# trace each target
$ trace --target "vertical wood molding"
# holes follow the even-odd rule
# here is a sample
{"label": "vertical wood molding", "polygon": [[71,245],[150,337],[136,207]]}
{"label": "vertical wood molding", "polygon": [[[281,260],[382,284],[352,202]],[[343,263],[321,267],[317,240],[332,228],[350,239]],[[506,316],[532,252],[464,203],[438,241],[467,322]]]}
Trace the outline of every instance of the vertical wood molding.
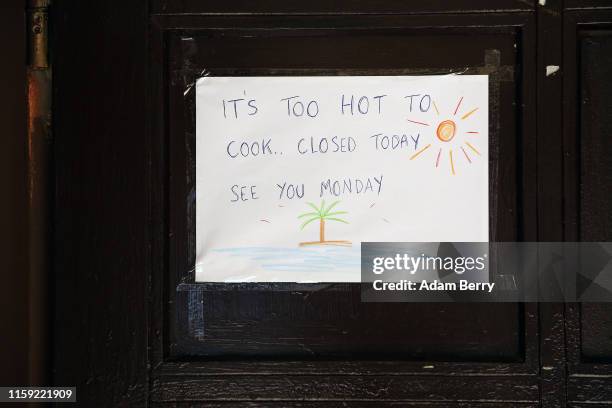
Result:
{"label": "vertical wood molding", "polygon": [[146,407],[148,397],[147,286],[148,216],[146,175],[148,146],[146,136],[147,118],[146,114],[147,44],[147,4],[142,1],[115,2],[54,0],[50,12],[52,27],[54,170],[53,279],[49,284],[54,288],[52,324],[52,383],[59,386],[69,384],[77,387],[79,406],[96,407]]}
{"label": "vertical wood molding", "polygon": [[27,179],[28,209],[28,224],[29,296],[30,300],[28,345],[29,351],[29,385],[47,385],[49,331],[48,320],[50,257],[51,206],[52,190],[52,148],[53,142],[51,128],[51,71],[48,52],[48,0],[29,0],[27,15],[28,45],[27,85],[27,107],[28,115],[27,126],[28,172]]}
{"label": "vertical wood molding", "polygon": [[[563,164],[562,145],[559,138],[562,133],[562,80],[563,76],[562,55],[563,48],[562,39],[562,0],[549,0],[536,6],[538,33],[537,60],[537,160],[538,208],[538,240],[542,242],[558,242],[563,240],[562,177]],[[566,407],[566,385],[564,311],[564,305],[560,303],[541,303],[539,307],[540,313],[540,373],[541,403],[543,407]]]}

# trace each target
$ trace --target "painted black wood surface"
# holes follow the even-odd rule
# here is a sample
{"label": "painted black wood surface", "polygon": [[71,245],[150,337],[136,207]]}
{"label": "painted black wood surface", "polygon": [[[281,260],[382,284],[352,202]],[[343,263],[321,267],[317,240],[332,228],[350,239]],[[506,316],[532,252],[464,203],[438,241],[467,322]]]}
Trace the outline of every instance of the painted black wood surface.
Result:
{"label": "painted black wood surface", "polygon": [[[201,18],[186,22],[188,29],[167,33],[168,74],[172,79],[167,88],[168,102],[161,101],[162,111],[168,109],[170,193],[168,198],[170,247],[169,322],[169,353],[173,356],[237,356],[307,358],[342,356],[381,358],[386,355],[438,360],[497,361],[520,361],[523,357],[521,329],[525,311],[518,305],[491,305],[485,308],[474,305],[387,305],[361,303],[358,285],[292,285],[291,289],[274,288],[270,285],[222,285],[194,284],[190,271],[194,262],[193,206],[185,205],[187,198],[195,188],[195,96],[192,84],[202,72],[219,75],[320,75],[405,73],[416,74],[460,72],[487,73],[491,78],[490,100],[492,157],[491,208],[492,240],[514,240],[531,231],[522,225],[524,212],[518,209],[523,205],[533,211],[536,202],[519,202],[518,191],[524,191],[519,176],[528,164],[515,161],[520,141],[516,139],[515,116],[525,117],[527,123],[533,123],[533,114],[513,107],[518,87],[529,96],[524,105],[533,105],[535,93],[530,93],[527,79],[519,86],[514,79],[522,77],[528,56],[518,56],[514,45],[523,38],[509,27],[473,29],[469,26],[490,17],[456,17],[434,16],[428,21],[421,17],[361,17],[346,23],[344,18],[313,18],[305,24],[304,19],[284,18],[283,25],[292,29],[276,29],[277,19],[224,19],[223,24],[232,24],[236,29],[224,29],[219,20]],[[506,323],[486,335],[500,319]],[[534,132],[533,125],[525,125],[525,134]],[[535,190],[535,180],[528,180],[529,189]],[[433,24],[446,25],[443,31]],[[519,19],[514,24],[526,23]]]}
{"label": "painted black wood surface", "polygon": [[144,406],[148,398],[147,323],[150,242],[148,232],[150,219],[148,197],[150,186],[146,179],[149,151],[146,135],[147,21],[147,8],[139,3],[83,2],[56,1],[52,8],[53,36],[55,161],[56,166],[54,256],[54,303],[52,324],[54,328],[53,380],[54,384],[77,385],[80,406]]}
{"label": "painted black wood surface", "polygon": [[26,92],[27,82],[24,64],[26,57],[26,26],[24,18],[23,1],[4,1],[0,7],[0,24],[2,34],[0,41],[4,61],[0,68],[0,86],[3,91],[0,97],[0,121],[2,129],[2,137],[0,143],[0,185],[2,189],[0,204],[0,227],[3,232],[0,242],[0,258],[2,262],[3,281],[0,290],[0,360],[5,368],[0,371],[0,384],[25,384],[28,380],[30,362],[28,358],[28,330],[28,250],[27,223],[23,221],[28,219],[27,178],[27,103]]}
{"label": "painted black wood surface", "polygon": [[[612,224],[610,200],[612,189],[610,182],[612,144],[608,136],[612,128],[612,123],[609,108],[612,95],[612,84],[608,77],[612,74],[612,59],[610,55],[612,44],[612,10],[577,10],[564,14],[564,63],[566,67],[564,78],[564,117],[565,223],[565,239],[571,241],[610,241],[612,237]],[[612,399],[612,309],[609,304],[567,305],[567,319],[568,399],[572,401],[591,401],[611,404]]]}
{"label": "painted black wood surface", "polygon": [[[212,2],[168,0],[116,3],[55,1],[54,6],[54,117],[56,141],[54,356],[54,383],[76,385],[82,406],[289,406],[414,406],[551,407],[611,402],[609,307],[605,305],[380,305],[359,303],[359,292],[349,285],[335,285],[325,290],[258,285],[231,286],[195,284],[189,271],[193,260],[193,214],[186,199],[193,186],[193,91],[187,91],[202,71],[248,75],[322,75],[465,72],[490,74],[491,238],[497,240],[602,240],[610,238],[609,171],[610,89],[609,29],[612,18],[603,1],[548,0],[545,6],[519,0],[424,2]],[[546,66],[559,65],[559,72],[546,76]]]}

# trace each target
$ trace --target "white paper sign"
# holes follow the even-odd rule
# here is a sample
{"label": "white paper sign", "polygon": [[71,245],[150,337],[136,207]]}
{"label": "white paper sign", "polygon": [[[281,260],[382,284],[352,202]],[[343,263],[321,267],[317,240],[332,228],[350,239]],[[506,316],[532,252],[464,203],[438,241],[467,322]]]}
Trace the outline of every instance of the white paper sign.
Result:
{"label": "white paper sign", "polygon": [[449,75],[442,76],[242,77],[202,77],[196,85],[196,282],[356,282],[360,280],[360,243],[364,241],[429,242],[488,241],[488,76]]}

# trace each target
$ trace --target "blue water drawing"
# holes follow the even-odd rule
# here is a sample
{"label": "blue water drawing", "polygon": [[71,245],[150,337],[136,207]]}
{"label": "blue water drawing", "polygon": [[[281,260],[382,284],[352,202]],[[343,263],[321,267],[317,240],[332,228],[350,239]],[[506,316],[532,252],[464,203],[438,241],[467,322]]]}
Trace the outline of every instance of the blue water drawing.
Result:
{"label": "blue water drawing", "polygon": [[234,257],[245,258],[254,263],[264,270],[280,272],[333,272],[337,270],[352,270],[360,272],[360,245],[352,247],[318,247],[314,248],[258,247],[245,247],[217,249],[213,251]]}

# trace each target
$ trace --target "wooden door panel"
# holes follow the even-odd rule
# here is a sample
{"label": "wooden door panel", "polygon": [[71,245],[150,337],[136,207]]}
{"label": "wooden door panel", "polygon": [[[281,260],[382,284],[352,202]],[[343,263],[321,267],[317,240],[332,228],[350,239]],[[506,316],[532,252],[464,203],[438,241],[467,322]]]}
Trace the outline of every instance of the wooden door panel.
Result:
{"label": "wooden door panel", "polygon": [[[612,73],[612,13],[608,10],[578,10],[580,6],[591,6],[598,2],[572,2],[576,9],[566,12],[564,19],[564,39],[565,55],[564,94],[568,95],[564,112],[565,188],[565,235],[567,241],[610,241],[612,237],[612,207],[609,202],[612,195],[612,143],[609,136],[612,131],[612,118],[610,114],[612,106],[612,87],[608,78]],[[585,303],[567,305],[568,359],[569,374],[568,385],[568,397],[571,402],[593,404],[612,400],[612,384],[609,379],[612,372],[612,306],[608,304]]]}
{"label": "wooden door panel", "polygon": [[[578,35],[579,69],[579,122],[578,127],[579,173],[579,218],[578,223],[580,241],[612,241],[612,152],[612,98],[612,31],[612,27],[606,28],[581,30]],[[585,304],[580,308],[581,322],[581,355],[584,360],[591,362],[612,362],[612,304]]]}
{"label": "wooden door panel", "polygon": [[54,177],[52,257],[53,269],[49,281],[53,291],[49,325],[53,338],[52,384],[58,386],[70,384],[78,388],[78,404],[88,407],[144,406],[148,398],[148,362],[147,289],[149,238],[147,155],[146,71],[147,55],[145,44],[147,33],[147,13],[140,3],[126,2],[121,7],[107,2],[74,2],[57,0],[51,9],[53,84],[53,139]]}
{"label": "wooden door panel", "polygon": [[[612,25],[610,28],[584,29],[578,33],[579,65],[579,118],[577,148],[579,152],[579,195],[578,199],[579,213],[578,225],[580,241],[612,241],[612,139],[610,135],[612,131],[612,84],[609,79],[612,75]],[[612,304],[583,304],[580,309],[581,321],[581,357],[587,362],[612,362]]]}
{"label": "wooden door panel", "polygon": [[[84,404],[101,406],[142,405],[148,400],[153,406],[294,405],[297,399],[305,406],[339,405],[341,400],[357,406],[453,406],[449,401],[464,401],[455,406],[537,406],[541,397],[539,325],[550,328],[557,321],[540,322],[538,306],[526,304],[364,304],[355,286],[245,285],[194,284],[193,279],[194,240],[190,194],[193,187],[194,81],[201,73],[247,75],[321,75],[490,73],[491,238],[498,241],[535,240],[546,211],[537,212],[535,109],[536,93],[536,1],[502,0],[491,10],[490,1],[338,2],[209,2],[186,0],[150,0],[149,8],[133,2],[119,9],[102,3],[73,3],[56,1],[56,63],[55,115],[57,136],[55,264],[57,272],[55,317],[62,330],[55,335],[56,384],[77,384]],[[603,343],[607,334],[595,317],[606,312],[600,307],[590,319],[583,308],[582,334]],[[579,345],[580,353],[603,367],[610,351],[594,343]],[[602,200],[594,185],[588,185],[594,212]],[[577,396],[586,388],[571,377],[569,394]]]}
{"label": "wooden door panel", "polygon": [[[612,114],[612,84],[610,80],[612,76],[612,27],[607,29],[584,30],[579,33],[579,82],[580,86],[579,97],[580,102],[578,143],[580,168],[579,219],[579,232],[581,241],[612,241],[612,137]],[[612,363],[612,304],[584,304],[581,308],[581,355],[586,361]]]}
{"label": "wooden door panel", "polygon": [[[571,196],[567,199],[571,205],[568,212],[570,219],[567,235],[581,241],[608,241],[612,239],[612,207],[609,200],[612,195],[612,140],[609,136],[612,131],[612,118],[609,113],[612,109],[612,87],[608,78],[612,73],[612,25],[604,21],[597,25],[581,25],[574,22],[576,54],[576,93],[578,97],[574,107],[575,119],[567,118],[576,128],[575,136],[567,141],[567,148],[571,153],[569,165],[576,170],[569,173],[569,185],[567,189]],[[612,358],[612,307],[608,304],[584,304],[580,308],[581,359],[593,362],[610,362]]]}
{"label": "wooden door panel", "polygon": [[165,114],[168,132],[161,140],[168,140],[169,196],[163,197],[169,208],[169,260],[168,281],[162,281],[168,301],[167,354],[173,358],[185,358],[189,356],[305,359],[329,357],[342,358],[384,358],[450,361],[522,362],[526,360],[525,329],[533,327],[535,317],[519,304],[470,305],[450,304],[375,304],[361,303],[357,285],[194,284],[192,274],[194,251],[193,207],[184,203],[194,188],[195,96],[190,90],[199,75],[349,75],[475,73],[490,74],[491,240],[510,241],[533,236],[533,227],[526,223],[535,208],[530,190],[533,179],[522,178],[530,159],[530,143],[526,135],[533,131],[530,111],[520,107],[532,105],[531,76],[525,74],[531,53],[528,32],[528,18],[511,16],[486,17],[486,22],[497,22],[499,26],[484,25],[485,18],[472,16],[396,17],[311,18],[307,20],[287,17],[227,18],[155,16],[162,44],[154,44],[154,48],[164,49],[160,78],[168,78],[168,89],[156,92],[160,116]]}
{"label": "wooden door panel", "polygon": [[196,0],[151,0],[151,11],[155,14],[215,14],[219,13],[253,15],[314,14],[352,14],[357,13],[400,14],[451,13],[521,11],[534,11],[536,1],[532,0],[497,0],[493,5],[487,0],[449,0],[442,2],[435,2],[424,0],[415,0],[407,3],[401,0],[388,0],[383,2],[375,0],[365,0],[353,1],[349,0],[335,1],[316,0],[308,2],[270,0],[259,2],[256,6],[248,0],[241,0],[228,2],[216,1],[205,2]]}

